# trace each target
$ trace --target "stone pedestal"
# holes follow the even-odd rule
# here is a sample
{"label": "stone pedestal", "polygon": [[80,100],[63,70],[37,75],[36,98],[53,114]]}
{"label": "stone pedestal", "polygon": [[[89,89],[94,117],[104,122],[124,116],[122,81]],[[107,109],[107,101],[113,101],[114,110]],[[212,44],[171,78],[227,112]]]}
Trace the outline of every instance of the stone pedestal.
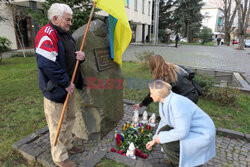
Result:
{"label": "stone pedestal", "polygon": [[[109,131],[113,129],[122,117],[123,115],[123,91],[121,88],[121,81],[123,78],[121,70],[118,64],[114,63],[113,67],[102,72],[98,71],[97,65],[93,49],[96,48],[102,48],[109,47],[109,42],[108,29],[104,22],[96,20],[91,22],[83,50],[86,55],[86,60],[80,66],[80,68],[83,79],[84,86],[82,90],[77,90],[75,98],[77,109],[77,118],[73,132],[78,137],[84,139],[100,139],[106,135]],[[99,85],[103,82],[105,86],[107,79],[113,79],[113,88],[111,89],[98,88],[98,86],[93,89],[88,88],[90,77],[94,84]],[[78,50],[79,49],[82,41],[83,36],[85,31],[86,25],[78,29],[73,33],[73,37],[76,41]]]}

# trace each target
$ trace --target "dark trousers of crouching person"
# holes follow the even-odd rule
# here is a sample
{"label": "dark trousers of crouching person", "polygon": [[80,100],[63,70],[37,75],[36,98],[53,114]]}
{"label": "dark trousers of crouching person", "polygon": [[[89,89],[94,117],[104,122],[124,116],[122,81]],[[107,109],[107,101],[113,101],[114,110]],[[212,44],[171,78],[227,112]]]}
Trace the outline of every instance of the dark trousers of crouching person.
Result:
{"label": "dark trousers of crouching person", "polygon": [[[168,143],[162,144],[161,145],[167,157],[167,161],[169,162],[168,166],[169,165],[172,167],[178,167],[179,165],[180,146],[180,142],[179,140],[177,141],[172,142]],[[172,129],[174,129],[169,126],[170,125],[167,125],[163,127],[159,130],[158,134],[162,131],[168,131]],[[206,164],[202,165],[196,166],[199,167],[206,166]]]}
{"label": "dark trousers of crouching person", "polygon": [[[166,154],[168,162],[170,163],[168,164],[174,167],[178,167],[179,165],[180,146],[180,141],[175,141],[173,142],[162,144],[161,145],[163,149],[165,154]],[[174,129],[169,126],[170,125],[167,125],[163,127],[158,131],[158,135],[161,131],[168,131],[172,129]]]}

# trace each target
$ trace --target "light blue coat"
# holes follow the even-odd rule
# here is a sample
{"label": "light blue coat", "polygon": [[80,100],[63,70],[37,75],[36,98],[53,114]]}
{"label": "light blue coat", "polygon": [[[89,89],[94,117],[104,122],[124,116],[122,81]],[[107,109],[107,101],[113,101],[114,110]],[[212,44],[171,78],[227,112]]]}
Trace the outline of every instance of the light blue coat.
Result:
{"label": "light blue coat", "polygon": [[161,127],[168,125],[174,129],[168,131],[160,132],[159,135],[160,142],[161,144],[180,140],[180,152],[179,167],[189,167],[201,165],[208,161],[216,155],[215,144],[215,140],[216,130],[212,119],[195,104],[192,101],[185,97],[174,93],[172,92],[164,99],[164,103],[159,102],[159,112],[161,119],[154,138],[158,132]]}

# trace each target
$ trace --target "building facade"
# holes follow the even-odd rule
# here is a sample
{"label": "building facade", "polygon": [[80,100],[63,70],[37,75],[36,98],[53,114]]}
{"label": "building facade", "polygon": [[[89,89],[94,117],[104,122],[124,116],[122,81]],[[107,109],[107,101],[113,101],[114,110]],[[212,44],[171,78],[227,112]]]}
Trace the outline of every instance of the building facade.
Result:
{"label": "building facade", "polygon": [[221,34],[223,33],[224,15],[222,8],[222,6],[220,7],[214,4],[209,2],[210,1],[205,1],[205,5],[202,7],[201,12],[201,13],[204,17],[202,21],[202,26],[205,27],[205,26],[211,29],[213,34]]}
{"label": "building facade", "polygon": [[[34,43],[36,34],[39,29],[39,25],[26,11],[27,8],[34,10],[36,9],[40,10],[42,9],[41,5],[45,0],[16,0],[9,3],[0,2],[0,15],[6,19],[4,21],[0,21],[0,36],[3,36],[9,39],[12,43],[12,49],[30,48],[34,48]],[[148,40],[152,39],[151,38],[152,14],[153,0],[129,0],[129,3],[127,7],[125,7],[132,32],[132,42],[146,42],[146,38]],[[104,11],[98,12],[98,13],[104,16],[109,16]]]}
{"label": "building facade", "polygon": [[[152,36],[151,32],[152,20],[152,16],[153,0],[129,0],[128,6],[125,7],[128,18],[132,32],[132,40],[131,42],[143,43],[150,40]],[[107,16],[109,15],[106,12],[102,11],[101,11],[97,13],[98,15]]]}
{"label": "building facade", "polygon": [[33,20],[31,15],[27,13],[26,9],[31,9],[33,10],[38,9],[38,10],[42,8],[41,6],[42,0],[36,0],[32,1],[28,0],[16,0],[9,3],[7,3],[1,2],[0,9],[0,14],[4,19],[5,17],[4,21],[0,21],[0,36],[3,36],[9,39],[12,43],[12,49],[30,48],[34,48],[34,46],[35,36],[38,30],[38,24],[34,19]]}

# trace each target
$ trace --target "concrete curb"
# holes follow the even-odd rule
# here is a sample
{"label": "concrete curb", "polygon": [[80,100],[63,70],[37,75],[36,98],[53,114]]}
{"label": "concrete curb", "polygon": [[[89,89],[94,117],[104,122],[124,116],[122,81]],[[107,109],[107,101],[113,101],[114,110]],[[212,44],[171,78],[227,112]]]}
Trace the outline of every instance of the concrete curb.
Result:
{"label": "concrete curb", "polygon": [[[216,133],[225,137],[228,137],[232,139],[244,139],[248,141],[249,143],[250,141],[250,134],[244,134],[244,133],[232,130],[219,127],[217,128],[216,129]],[[139,102],[135,102],[130,100],[124,99],[123,102],[124,103],[128,105],[132,105],[137,103]],[[145,106],[143,110],[146,110],[146,108]],[[158,118],[158,115],[157,116]]]}
{"label": "concrete curb", "polygon": [[91,156],[86,162],[86,167],[93,167],[98,163],[100,162],[102,158],[106,155],[106,152],[104,151],[98,151],[98,152]]}
{"label": "concrete curb", "polygon": [[133,167],[154,167],[146,160],[142,160],[141,158],[137,158],[136,160],[130,158],[126,156],[121,155],[117,153],[110,152],[106,154],[106,158],[109,159],[113,160],[117,162],[119,162],[128,166]]}
{"label": "concrete curb", "polygon": [[35,132],[31,134],[19,141],[15,143],[14,142],[12,146],[14,149],[18,149],[25,144],[35,140],[41,135],[47,132],[48,130],[48,126],[45,126],[45,127],[36,132]]}
{"label": "concrete curb", "polygon": [[[151,43],[132,43],[129,45],[138,46],[147,46],[162,47],[175,47],[175,44],[174,43],[168,44],[159,44],[155,45]],[[182,44],[178,44],[178,48],[180,46],[195,46],[200,47],[198,46],[211,47],[219,47],[216,45],[210,46],[200,45],[196,45]]]}

